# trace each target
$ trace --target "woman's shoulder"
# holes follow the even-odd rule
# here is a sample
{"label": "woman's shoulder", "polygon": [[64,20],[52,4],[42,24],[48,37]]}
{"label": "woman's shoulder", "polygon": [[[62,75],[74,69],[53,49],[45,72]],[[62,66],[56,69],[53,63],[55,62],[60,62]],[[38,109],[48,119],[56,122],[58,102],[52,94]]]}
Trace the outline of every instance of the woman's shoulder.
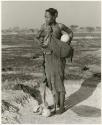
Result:
{"label": "woman's shoulder", "polygon": [[[57,23],[59,22],[55,23],[61,28],[63,28],[65,25],[61,23]],[[45,29],[47,27],[46,23],[45,23],[41,25],[41,28]]]}
{"label": "woman's shoulder", "polygon": [[57,25],[61,28],[65,26],[64,24],[60,23],[57,22]]}

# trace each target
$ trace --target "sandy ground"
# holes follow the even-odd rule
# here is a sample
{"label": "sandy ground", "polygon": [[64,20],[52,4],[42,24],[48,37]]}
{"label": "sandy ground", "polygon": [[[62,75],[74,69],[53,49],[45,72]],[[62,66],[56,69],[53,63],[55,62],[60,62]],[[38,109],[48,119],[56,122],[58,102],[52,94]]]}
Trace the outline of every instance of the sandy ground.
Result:
{"label": "sandy ground", "polygon": [[[83,80],[77,81],[72,81],[68,80],[70,81],[65,81],[66,93],[66,100],[65,105],[66,107],[71,105],[75,105],[71,108],[68,108],[63,114],[59,115],[54,115],[50,117],[46,118],[42,116],[33,113],[33,112],[29,104],[25,105],[24,108],[23,107],[21,111],[20,109],[21,116],[19,120],[20,120],[20,123],[25,123],[36,124],[34,123],[39,124],[43,123],[46,124],[52,124],[56,123],[71,124],[75,123],[76,124],[99,124],[101,119],[101,106],[100,102],[101,102],[99,98],[100,98],[101,94],[100,87],[100,82],[96,88],[88,87],[82,87],[80,83],[78,82],[83,83]],[[48,95],[47,97],[48,102],[50,98],[51,101],[51,94],[50,97]]]}

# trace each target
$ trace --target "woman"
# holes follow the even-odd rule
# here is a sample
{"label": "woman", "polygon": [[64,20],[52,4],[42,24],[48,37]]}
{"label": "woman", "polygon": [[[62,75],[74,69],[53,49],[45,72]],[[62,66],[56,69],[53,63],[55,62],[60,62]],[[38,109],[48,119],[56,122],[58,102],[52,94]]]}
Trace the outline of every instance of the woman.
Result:
{"label": "woman", "polygon": [[[58,12],[57,10],[53,8],[50,8],[45,11],[45,24],[42,25],[37,38],[39,38],[42,44],[42,45],[44,51],[43,56],[44,54],[44,64],[43,62],[44,70],[44,80],[43,82],[47,83],[47,85],[50,89],[52,92],[56,104],[59,105],[59,113],[65,112],[64,111],[64,107],[65,95],[64,78],[64,73],[65,65],[66,61],[65,58],[57,57],[53,52],[47,45],[48,45],[47,40],[46,40],[50,33],[52,33],[55,38],[60,40],[60,39],[62,35],[63,31],[67,32],[69,36],[68,44],[70,44],[71,41],[73,37],[73,34],[71,30],[63,24],[59,23],[56,22],[56,18],[58,17]],[[55,45],[54,47],[52,43],[52,46],[54,49]],[[56,50],[57,52],[57,49]]]}

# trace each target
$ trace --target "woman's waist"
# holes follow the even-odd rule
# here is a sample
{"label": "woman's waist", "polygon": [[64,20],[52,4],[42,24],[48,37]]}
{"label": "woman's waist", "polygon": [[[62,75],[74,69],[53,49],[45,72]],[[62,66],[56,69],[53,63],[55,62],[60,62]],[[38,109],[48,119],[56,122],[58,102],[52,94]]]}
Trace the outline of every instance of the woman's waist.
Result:
{"label": "woman's waist", "polygon": [[48,48],[43,48],[43,53],[47,55],[51,55],[52,53],[52,51],[47,47]]}

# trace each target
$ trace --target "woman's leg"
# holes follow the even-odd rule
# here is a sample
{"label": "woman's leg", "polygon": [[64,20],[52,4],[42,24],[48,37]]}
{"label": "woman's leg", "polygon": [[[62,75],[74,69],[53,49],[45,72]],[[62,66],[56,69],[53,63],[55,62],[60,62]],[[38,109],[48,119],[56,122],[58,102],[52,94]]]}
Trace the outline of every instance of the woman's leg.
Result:
{"label": "woman's leg", "polygon": [[53,97],[54,107],[54,113],[56,113],[56,95],[54,93]]}
{"label": "woman's leg", "polygon": [[58,96],[58,99],[57,106],[60,107],[60,92],[57,92]]}
{"label": "woman's leg", "polygon": [[59,113],[63,113],[65,109],[64,108],[65,95],[65,93],[64,92],[60,92],[60,106]]}

